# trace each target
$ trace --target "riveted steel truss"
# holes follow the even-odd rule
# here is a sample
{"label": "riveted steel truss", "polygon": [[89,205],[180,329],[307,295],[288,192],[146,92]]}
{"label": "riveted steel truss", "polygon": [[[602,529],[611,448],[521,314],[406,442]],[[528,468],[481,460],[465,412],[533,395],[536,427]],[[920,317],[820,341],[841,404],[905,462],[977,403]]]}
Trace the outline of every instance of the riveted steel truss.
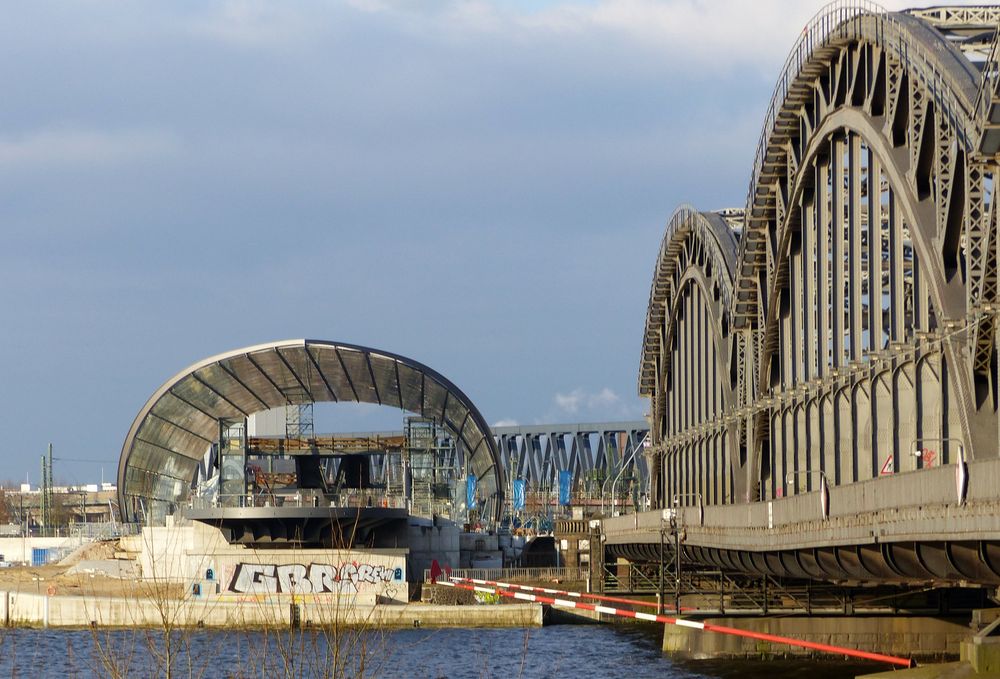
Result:
{"label": "riveted steel truss", "polygon": [[493,432],[505,469],[511,478],[526,480],[532,489],[549,490],[558,488],[560,471],[570,471],[574,489],[582,490],[589,480],[596,483],[613,482],[617,476],[623,488],[628,483],[634,484],[642,494],[646,492],[648,470],[642,449],[648,430],[645,421],[627,422],[567,424],[547,424],[527,426],[493,426]]}
{"label": "riveted steel truss", "polygon": [[776,87],[755,158],[745,210],[706,214],[682,207],[669,222],[654,272],[639,379],[639,393],[651,399],[650,485],[656,505],[757,501],[924,468],[996,456],[1000,434],[997,411],[997,257],[995,184],[1000,116],[996,7],[940,8],[890,14],[867,2],[834,3],[811,22],[791,53]]}

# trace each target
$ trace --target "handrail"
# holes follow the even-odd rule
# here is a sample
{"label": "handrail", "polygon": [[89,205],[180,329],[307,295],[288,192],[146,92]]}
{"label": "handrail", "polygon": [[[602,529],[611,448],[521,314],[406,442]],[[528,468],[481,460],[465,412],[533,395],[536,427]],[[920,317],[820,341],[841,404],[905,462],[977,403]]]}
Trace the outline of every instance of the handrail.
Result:
{"label": "handrail", "polygon": [[982,76],[974,110],[980,137],[989,122],[991,104],[1000,80],[1000,44],[1000,26],[995,32],[993,43],[988,59],[983,64]]}
{"label": "handrail", "polygon": [[[461,568],[449,570],[450,577],[459,578],[490,580],[504,579],[509,580],[545,580],[556,579],[562,581],[581,581],[586,579],[590,573],[589,566],[562,566],[558,567],[526,567],[504,568]],[[423,582],[431,582],[430,569],[424,569],[423,574]]]}
{"label": "handrail", "polygon": [[189,498],[186,504],[191,509],[280,507],[341,509],[376,508],[407,508],[407,499],[401,495],[388,492],[383,489],[345,489],[327,494],[320,492],[301,489],[295,492],[270,494],[264,493],[230,494],[218,494],[204,497],[194,496]]}
{"label": "handrail", "polygon": [[750,188],[748,194],[746,219],[750,218],[759,175],[764,163],[768,144],[776,121],[777,111],[786,98],[790,87],[806,63],[810,61],[816,49],[826,43],[828,37],[847,20],[864,13],[882,15],[887,11],[876,3],[865,0],[836,0],[822,8],[814,14],[786,58],[773,92],[764,121],[752,168]]}

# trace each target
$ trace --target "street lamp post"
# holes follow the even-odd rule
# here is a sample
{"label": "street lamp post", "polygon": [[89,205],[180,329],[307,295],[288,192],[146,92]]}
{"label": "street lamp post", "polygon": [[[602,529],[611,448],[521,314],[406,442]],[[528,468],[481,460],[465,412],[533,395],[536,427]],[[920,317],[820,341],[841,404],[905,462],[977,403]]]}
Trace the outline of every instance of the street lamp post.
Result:
{"label": "street lamp post", "polygon": [[601,484],[601,515],[603,516],[605,513],[605,500],[607,483],[613,480],[609,474],[604,480]]}
{"label": "street lamp post", "polygon": [[829,519],[829,491],[827,477],[823,470],[800,470],[787,473],[786,483],[791,483],[795,481],[797,486],[797,477],[801,475],[810,475],[817,474],[820,478],[820,498],[822,518]]}
{"label": "street lamp post", "polygon": [[[622,461],[620,470],[612,483],[611,492],[611,508],[612,516],[618,516],[617,506],[616,487],[618,482],[624,473],[627,465],[634,460],[636,452],[634,448],[628,458]],[[602,491],[602,504],[603,502],[603,489]]]}
{"label": "street lamp post", "polygon": [[681,499],[695,499],[697,502],[699,510],[699,523],[700,525],[704,524],[704,508],[703,495],[699,492],[695,492],[691,493],[673,494],[671,503],[673,507],[679,507]]}
{"label": "street lamp post", "polygon": [[917,445],[921,443],[932,442],[942,443],[947,442],[956,444],[959,451],[959,459],[956,464],[955,474],[957,501],[959,506],[964,505],[967,494],[969,478],[968,468],[964,444],[963,440],[955,437],[923,437],[914,439],[914,456],[921,458],[923,455],[923,450]]}
{"label": "street lamp post", "polygon": [[[682,575],[681,552],[681,536],[682,528],[680,520],[680,513],[677,508],[682,499],[692,498],[697,500],[699,509],[699,523],[704,524],[704,507],[702,494],[698,492],[690,493],[673,494],[671,501],[671,508],[664,511],[663,518],[669,520],[674,536],[675,594],[675,614],[680,616],[681,606],[681,585]],[[662,563],[662,551],[661,553],[661,565]]]}

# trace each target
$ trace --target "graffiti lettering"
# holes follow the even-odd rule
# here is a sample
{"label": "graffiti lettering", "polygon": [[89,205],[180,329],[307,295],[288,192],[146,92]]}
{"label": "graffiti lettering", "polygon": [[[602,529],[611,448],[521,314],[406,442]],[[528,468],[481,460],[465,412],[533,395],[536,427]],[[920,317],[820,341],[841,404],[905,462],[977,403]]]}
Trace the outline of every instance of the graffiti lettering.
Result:
{"label": "graffiti lettering", "polygon": [[356,593],[360,586],[403,581],[403,569],[370,564],[345,563],[338,566],[326,564],[287,564],[283,565],[267,564],[239,563],[228,586],[229,591],[250,594],[277,593],[303,594],[316,593]]}

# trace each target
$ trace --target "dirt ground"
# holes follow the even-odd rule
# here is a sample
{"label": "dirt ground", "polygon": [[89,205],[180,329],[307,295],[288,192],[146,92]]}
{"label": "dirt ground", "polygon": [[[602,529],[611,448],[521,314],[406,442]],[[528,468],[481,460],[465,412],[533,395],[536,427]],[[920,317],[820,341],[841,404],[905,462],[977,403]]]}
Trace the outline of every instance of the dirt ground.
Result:
{"label": "dirt ground", "polygon": [[116,540],[87,543],[58,563],[42,566],[25,566],[0,569],[0,591],[35,593],[59,596],[120,596],[129,597],[137,595],[181,598],[185,591],[181,584],[152,583],[138,580],[113,578],[100,573],[68,573],[79,561],[113,559],[119,548]]}

